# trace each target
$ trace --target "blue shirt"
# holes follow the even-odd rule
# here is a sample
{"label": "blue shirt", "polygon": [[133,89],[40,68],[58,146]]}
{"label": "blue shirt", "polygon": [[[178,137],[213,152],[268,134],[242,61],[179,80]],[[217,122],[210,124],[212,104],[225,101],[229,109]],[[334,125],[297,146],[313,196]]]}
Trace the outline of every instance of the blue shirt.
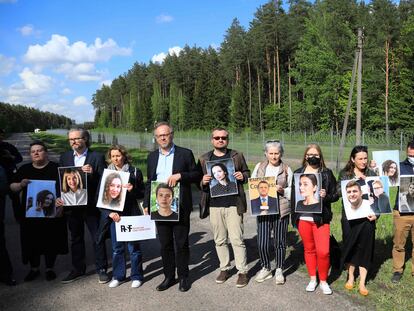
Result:
{"label": "blue shirt", "polygon": [[173,163],[175,150],[175,146],[174,144],[167,154],[162,154],[162,152],[160,148],[159,151],[159,155],[158,162],[156,170],[157,181],[162,182],[166,182],[167,180],[172,174]]}
{"label": "blue shirt", "polygon": [[74,151],[73,155],[74,157],[74,165],[78,167],[80,167],[84,165],[86,158],[88,150],[88,148],[87,147],[83,153],[79,155]]}

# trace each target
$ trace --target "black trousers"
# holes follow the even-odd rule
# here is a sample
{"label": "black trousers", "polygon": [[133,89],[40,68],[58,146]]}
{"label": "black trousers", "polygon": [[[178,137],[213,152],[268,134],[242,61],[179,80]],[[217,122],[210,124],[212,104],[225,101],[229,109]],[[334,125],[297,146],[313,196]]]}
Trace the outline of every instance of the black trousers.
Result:
{"label": "black trousers", "polygon": [[163,271],[166,278],[175,278],[175,271],[177,267],[177,274],[179,279],[188,277],[189,273],[188,264],[189,266],[189,233],[190,227],[189,216],[185,219],[178,222],[168,221],[156,221],[159,240],[161,245],[161,254],[163,265]]}
{"label": "black trousers", "polygon": [[5,233],[4,218],[5,220],[5,196],[1,195],[0,198],[0,279],[3,280],[11,277],[13,272],[12,266],[6,246]]}
{"label": "black trousers", "polygon": [[107,269],[107,258],[105,242],[103,238],[98,244],[96,241],[100,219],[99,213],[93,214],[88,214],[85,209],[79,210],[74,210],[67,216],[71,239],[71,249],[73,270],[80,273],[84,273],[86,269],[86,265],[85,256],[86,258],[85,250],[84,225],[86,225],[90,234],[93,245],[93,248],[95,252],[95,259],[96,271]]}

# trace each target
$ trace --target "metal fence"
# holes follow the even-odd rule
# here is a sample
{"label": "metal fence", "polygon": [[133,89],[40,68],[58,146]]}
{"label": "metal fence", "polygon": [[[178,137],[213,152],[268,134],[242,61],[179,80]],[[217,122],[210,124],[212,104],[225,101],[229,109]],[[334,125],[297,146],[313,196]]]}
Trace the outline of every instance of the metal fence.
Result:
{"label": "metal fence", "polygon": [[[284,159],[294,168],[299,166],[306,146],[310,143],[316,143],[320,145],[328,166],[335,170],[338,163],[338,167],[343,167],[349,156],[351,150],[355,143],[355,136],[351,133],[347,135],[347,140],[342,159],[337,159],[339,151],[340,139],[340,135],[333,132],[317,132],[313,133],[305,132],[296,132],[291,134],[282,132],[269,132],[257,133],[246,132],[240,133],[230,133],[230,143],[229,147],[241,151],[250,165],[263,159],[263,146],[265,141],[277,139],[281,141],[285,148]],[[109,132],[99,132],[91,129],[92,142],[96,142],[109,144],[118,143],[130,149],[135,148],[150,150],[155,149],[154,140],[152,133],[134,132],[123,132],[119,131]],[[370,151],[381,150],[400,150],[400,157],[402,160],[405,156],[405,146],[407,142],[412,139],[414,133],[406,132],[393,132],[389,137],[390,144],[387,144],[383,133],[364,132],[362,136],[362,145],[368,145]],[[187,132],[174,132],[174,142],[178,145],[191,149],[197,159],[202,154],[211,149],[210,132],[204,131],[191,131]],[[48,132],[60,135],[67,135],[67,130],[48,130]]]}

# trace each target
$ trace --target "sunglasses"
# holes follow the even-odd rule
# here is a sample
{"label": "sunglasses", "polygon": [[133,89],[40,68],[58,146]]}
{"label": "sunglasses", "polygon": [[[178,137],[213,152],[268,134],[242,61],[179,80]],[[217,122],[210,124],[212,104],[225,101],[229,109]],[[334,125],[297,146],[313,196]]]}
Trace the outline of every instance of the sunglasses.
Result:
{"label": "sunglasses", "polygon": [[221,139],[221,140],[225,140],[224,141],[228,139],[228,137],[226,136],[214,136],[213,139],[217,141]]}

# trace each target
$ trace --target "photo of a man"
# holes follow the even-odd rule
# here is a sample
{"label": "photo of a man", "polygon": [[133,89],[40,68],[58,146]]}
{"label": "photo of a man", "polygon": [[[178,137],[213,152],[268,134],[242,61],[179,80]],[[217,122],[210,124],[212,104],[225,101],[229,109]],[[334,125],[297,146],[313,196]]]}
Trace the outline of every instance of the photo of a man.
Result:
{"label": "photo of a man", "polygon": [[408,176],[408,178],[404,177],[401,177],[401,184],[399,196],[399,212],[402,213],[414,213],[414,182],[413,180],[414,176]]}
{"label": "photo of a man", "polygon": [[385,185],[389,182],[385,175],[381,177],[374,177],[375,179],[368,181],[368,183],[372,192],[370,196],[370,200],[371,206],[374,212],[378,214],[391,214],[391,209],[390,202],[388,193],[387,193],[385,187],[388,191],[388,185],[386,188]]}
{"label": "photo of a man", "polygon": [[273,197],[269,195],[270,186],[268,181],[262,180],[257,184],[257,189],[259,194],[258,198],[251,200],[251,212],[253,216],[263,215],[276,214],[278,213],[277,206],[278,202],[276,197]]}
{"label": "photo of a man", "polygon": [[178,213],[173,211],[172,207],[174,200],[174,188],[170,187],[165,183],[159,183],[155,191],[156,199],[157,205],[156,203],[157,208],[155,211],[151,211],[151,219],[159,221],[178,221],[179,217]]}
{"label": "photo of a man", "polygon": [[375,214],[371,208],[370,201],[363,199],[363,195],[361,187],[355,180],[344,180],[341,182],[342,190],[342,194],[345,211],[347,219],[350,220],[364,218],[370,215],[374,215]]}

